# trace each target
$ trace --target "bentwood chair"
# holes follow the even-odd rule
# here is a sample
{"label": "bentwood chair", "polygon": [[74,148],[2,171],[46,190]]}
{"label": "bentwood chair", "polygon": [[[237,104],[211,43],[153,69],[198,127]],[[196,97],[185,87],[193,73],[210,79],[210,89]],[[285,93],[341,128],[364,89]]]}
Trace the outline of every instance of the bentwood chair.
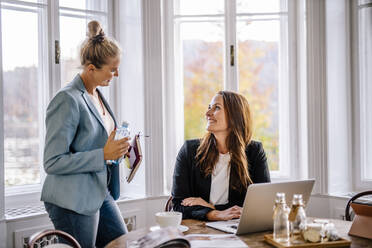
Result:
{"label": "bentwood chair", "polygon": [[351,210],[350,212],[350,204],[354,202],[359,198],[366,195],[372,195],[372,191],[366,191],[359,193],[353,196],[348,202],[346,206],[345,213],[345,220],[350,221],[353,219],[353,214]]}
{"label": "bentwood chair", "polygon": [[[81,247],[77,240],[69,234],[65,232],[58,230],[43,230],[45,231],[38,232],[32,235],[29,240],[28,244],[28,248],[53,248],[51,247],[58,248],[56,247],[63,248],[61,247],[67,248],[65,247],[81,248]],[[64,241],[63,243],[60,241]]]}
{"label": "bentwood chair", "polygon": [[173,204],[172,200],[173,198],[174,197],[170,196],[167,201],[165,206],[164,211],[168,212],[173,210]]}

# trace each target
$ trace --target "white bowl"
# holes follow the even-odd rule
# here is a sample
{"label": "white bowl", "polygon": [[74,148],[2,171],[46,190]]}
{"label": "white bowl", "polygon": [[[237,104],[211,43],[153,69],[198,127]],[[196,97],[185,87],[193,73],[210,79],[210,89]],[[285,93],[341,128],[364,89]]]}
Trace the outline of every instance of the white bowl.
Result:
{"label": "white bowl", "polygon": [[155,214],[155,218],[157,223],[160,227],[177,226],[178,226],[181,224],[182,218],[182,213],[180,212],[159,212]]}

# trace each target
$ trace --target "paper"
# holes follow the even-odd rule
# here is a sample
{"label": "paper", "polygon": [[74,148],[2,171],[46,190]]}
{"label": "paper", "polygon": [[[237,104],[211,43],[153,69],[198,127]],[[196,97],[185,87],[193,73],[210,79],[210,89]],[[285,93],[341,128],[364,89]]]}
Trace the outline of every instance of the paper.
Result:
{"label": "paper", "polygon": [[248,247],[246,244],[235,235],[233,234],[188,234],[190,235],[186,235],[186,239],[191,243],[191,247],[194,248],[207,248],[211,247],[216,248],[227,248],[225,247],[234,248],[244,248]]}

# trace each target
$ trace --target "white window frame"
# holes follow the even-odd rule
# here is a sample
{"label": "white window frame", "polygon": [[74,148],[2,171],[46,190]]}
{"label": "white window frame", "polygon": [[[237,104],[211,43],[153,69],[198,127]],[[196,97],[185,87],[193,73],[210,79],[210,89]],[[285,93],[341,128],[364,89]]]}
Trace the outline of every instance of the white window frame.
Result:
{"label": "white window frame", "polygon": [[[42,79],[43,85],[40,92],[43,97],[39,101],[41,114],[39,116],[39,122],[43,124],[40,128],[40,143],[42,146],[40,150],[40,184],[25,185],[5,187],[5,181],[4,152],[4,141],[3,110],[2,114],[1,128],[0,132],[2,137],[0,155],[2,166],[1,178],[0,182],[3,182],[0,187],[5,199],[5,208],[18,206],[27,204],[28,205],[40,204],[40,195],[42,186],[46,175],[43,168],[43,146],[45,139],[45,115],[48,104],[52,98],[61,87],[61,65],[55,63],[55,40],[60,41],[59,32],[59,10],[63,9],[78,13],[86,14],[88,16],[93,16],[96,14],[107,16],[107,23],[108,29],[106,32],[109,36],[113,36],[114,16],[109,13],[113,13],[113,0],[108,0],[107,13],[91,10],[81,10],[63,7],[59,7],[59,0],[47,0],[46,3],[35,3],[16,0],[2,0],[1,3],[20,4],[15,7],[11,6],[10,8],[22,10],[22,6],[37,7],[44,10],[44,15],[39,15],[39,26],[43,31],[39,32],[39,59],[39,66],[41,73],[38,77]],[[114,82],[114,86],[104,90],[104,94],[107,98],[114,112],[116,112],[118,104],[116,97],[116,85]],[[0,74],[3,75],[2,66],[0,66]],[[3,103],[3,94],[0,94],[0,99]],[[1,84],[3,86],[3,79],[1,75]],[[3,63],[0,57],[0,65]],[[24,11],[30,11],[25,8]]]}
{"label": "white window frame", "polygon": [[[48,5],[43,3],[32,3],[20,1],[16,1],[2,0],[3,3],[17,4],[16,6],[0,7],[3,9],[7,9],[27,12],[31,12],[35,13],[40,12],[44,12],[43,15],[40,13],[39,18],[39,27],[42,27],[40,32],[38,34],[39,43],[38,46],[39,54],[39,58],[48,58],[46,59],[39,59],[38,70],[39,74],[38,78],[40,78],[42,82],[42,86],[39,93],[44,97],[38,100],[41,106],[39,104],[39,112],[42,112],[39,115],[39,123],[44,123],[45,116],[44,114],[46,109],[45,102],[47,101],[49,86],[46,82],[49,74],[47,70],[50,58],[46,49],[42,49],[47,46],[48,42],[48,38],[45,34],[48,27],[46,24],[47,20],[48,12]],[[42,169],[42,165],[41,162],[39,167],[40,171],[40,179],[41,183],[37,184],[29,185],[15,186],[7,187],[3,184],[5,195],[7,202],[14,202],[11,196],[27,194],[35,194],[36,192],[40,192],[44,173]],[[44,143],[45,124],[39,128],[39,139],[40,145]],[[5,131],[4,130],[3,121],[1,124],[1,132]],[[42,148],[38,151],[40,152],[39,156],[42,160]],[[36,8],[36,10],[25,8],[26,7],[32,7]],[[3,75],[2,66],[0,70],[1,75]],[[3,166],[1,167],[4,168],[4,177],[5,175],[5,167]],[[3,94],[1,94],[1,98],[3,102]],[[1,142],[4,143],[4,137]],[[4,166],[4,159],[2,162]],[[4,152],[2,148],[2,153]],[[3,110],[2,113],[3,116]]]}
{"label": "white window frame", "polygon": [[364,59],[360,55],[364,44],[366,40],[365,33],[361,32],[360,27],[360,10],[366,8],[372,8],[372,1],[366,2],[362,4],[357,1],[352,1],[352,25],[353,29],[352,40],[352,47],[353,55],[352,59],[353,67],[353,81],[358,83],[353,84],[354,112],[355,114],[353,119],[354,123],[354,140],[353,159],[356,169],[353,174],[354,182],[354,190],[359,191],[370,189],[372,188],[372,180],[364,178],[364,167],[368,165],[366,159],[368,151],[372,148],[366,146],[366,134],[367,128],[366,111],[366,105],[365,84],[371,83],[364,80],[361,74],[363,69],[365,72],[367,69],[366,65],[360,60]]}
{"label": "white window frame", "polygon": [[[299,33],[304,31],[296,24],[296,20],[302,20],[298,14],[299,10],[299,6],[298,1],[288,0],[288,43],[280,42],[288,45],[288,63],[281,63],[289,66],[286,68],[281,68],[282,71],[289,71],[285,76],[288,80],[279,79],[282,82],[288,82],[284,91],[279,90],[280,99],[286,99],[285,104],[280,104],[279,113],[287,113],[287,115],[282,117],[279,125],[280,141],[280,171],[270,172],[273,181],[276,181],[303,177],[307,174],[304,167],[300,162],[300,146],[303,141],[299,139],[299,128],[301,107],[300,103],[301,99],[301,89],[298,84],[300,75],[297,71],[301,69],[297,66],[298,53],[303,52],[296,46],[298,39]],[[175,41],[179,35],[175,36],[174,32],[178,32],[174,28],[173,0],[164,0],[163,5],[163,10],[164,17],[163,28],[164,42],[163,46],[165,67],[164,70],[165,85],[164,96],[164,107],[163,111],[166,113],[164,123],[164,149],[165,171],[164,176],[166,181],[165,192],[169,192],[173,170],[177,154],[184,141],[184,129],[183,108],[184,100],[182,83],[177,82],[176,78],[181,78],[179,68],[182,68],[182,59],[175,59],[175,54],[180,54],[179,49],[176,45],[177,41]],[[225,0],[225,14],[219,15],[204,15],[199,17],[207,16],[212,17],[225,16],[225,38],[224,42],[225,46],[224,53],[224,89],[229,90],[238,91],[238,73],[237,66],[231,67],[229,63],[230,59],[229,47],[233,44],[237,52],[236,35],[236,21],[231,21],[236,19],[236,0]],[[285,51],[286,47],[280,48]]]}

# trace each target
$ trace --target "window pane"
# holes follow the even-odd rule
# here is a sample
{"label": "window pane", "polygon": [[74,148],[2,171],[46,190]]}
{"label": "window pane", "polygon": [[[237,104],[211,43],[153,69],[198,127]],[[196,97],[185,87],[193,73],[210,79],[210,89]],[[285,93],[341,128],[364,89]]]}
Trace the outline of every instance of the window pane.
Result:
{"label": "window pane", "polygon": [[217,14],[223,14],[224,12],[224,0],[201,0],[203,1],[197,0],[175,0],[174,3],[174,14],[177,15],[196,15]]}
{"label": "window pane", "polygon": [[3,2],[2,4],[14,4],[19,6],[20,5],[22,4],[16,2],[26,2],[33,3],[46,4],[47,0],[17,0],[15,1],[10,2],[12,3],[8,2],[10,3]]}
{"label": "window pane", "polygon": [[371,99],[372,91],[372,70],[371,72],[372,64],[372,7],[360,9],[359,25],[359,55],[361,92],[362,96],[361,101],[361,110],[362,125],[364,128],[361,134],[362,140],[365,140],[362,144],[362,150],[364,154],[363,163],[362,178],[365,180],[372,180],[372,110],[372,97]]}
{"label": "window pane", "polygon": [[60,59],[61,67],[61,81],[62,87],[73,79],[76,74],[80,71],[79,66],[80,66],[79,51],[80,45],[85,38],[86,34],[86,19],[75,18],[62,16],[60,18],[60,34],[61,56],[61,61]]}
{"label": "window pane", "polygon": [[279,74],[279,60],[280,25],[278,20],[258,21],[254,21],[239,19],[237,23],[238,59],[239,91],[246,96],[251,106],[254,123],[254,138],[262,142],[269,160],[270,170],[279,170],[279,150],[278,146],[279,140],[278,96]]}
{"label": "window pane", "polygon": [[100,11],[107,12],[107,0],[59,0],[59,6],[62,7],[72,8],[76,9],[89,10]]}
{"label": "window pane", "polygon": [[[60,18],[60,34],[61,56],[61,81],[62,87],[69,82],[74,78],[76,74],[80,72],[80,63],[79,52],[81,44],[86,37],[87,25],[91,19],[74,17],[67,16],[63,16],[64,12],[62,10]],[[105,18],[96,16],[95,18],[89,17],[90,18],[100,21],[101,24],[106,32],[107,34],[107,27],[106,23]]]}
{"label": "window pane", "polygon": [[41,84],[41,70],[38,65],[38,44],[39,40],[38,19],[38,13],[24,12],[2,9],[2,38],[4,94],[4,141],[5,185],[10,186],[32,184],[40,183],[40,167],[41,159],[39,155],[42,148],[40,144],[40,129],[43,125],[41,114],[42,108],[39,102],[43,97],[39,95]]}
{"label": "window pane", "polygon": [[205,22],[201,23],[184,23],[180,24],[180,34],[182,45],[182,58],[178,58],[183,62],[183,66],[182,70],[184,83],[184,110],[185,132],[185,139],[196,138],[202,137],[205,133],[205,129],[206,123],[204,114],[211,99],[216,93],[223,88],[223,54],[224,26],[222,22]]}
{"label": "window pane", "polygon": [[287,11],[287,1],[285,0],[273,0],[257,1],[237,0],[237,4],[236,9],[237,7],[237,13],[265,13],[280,12]]}

